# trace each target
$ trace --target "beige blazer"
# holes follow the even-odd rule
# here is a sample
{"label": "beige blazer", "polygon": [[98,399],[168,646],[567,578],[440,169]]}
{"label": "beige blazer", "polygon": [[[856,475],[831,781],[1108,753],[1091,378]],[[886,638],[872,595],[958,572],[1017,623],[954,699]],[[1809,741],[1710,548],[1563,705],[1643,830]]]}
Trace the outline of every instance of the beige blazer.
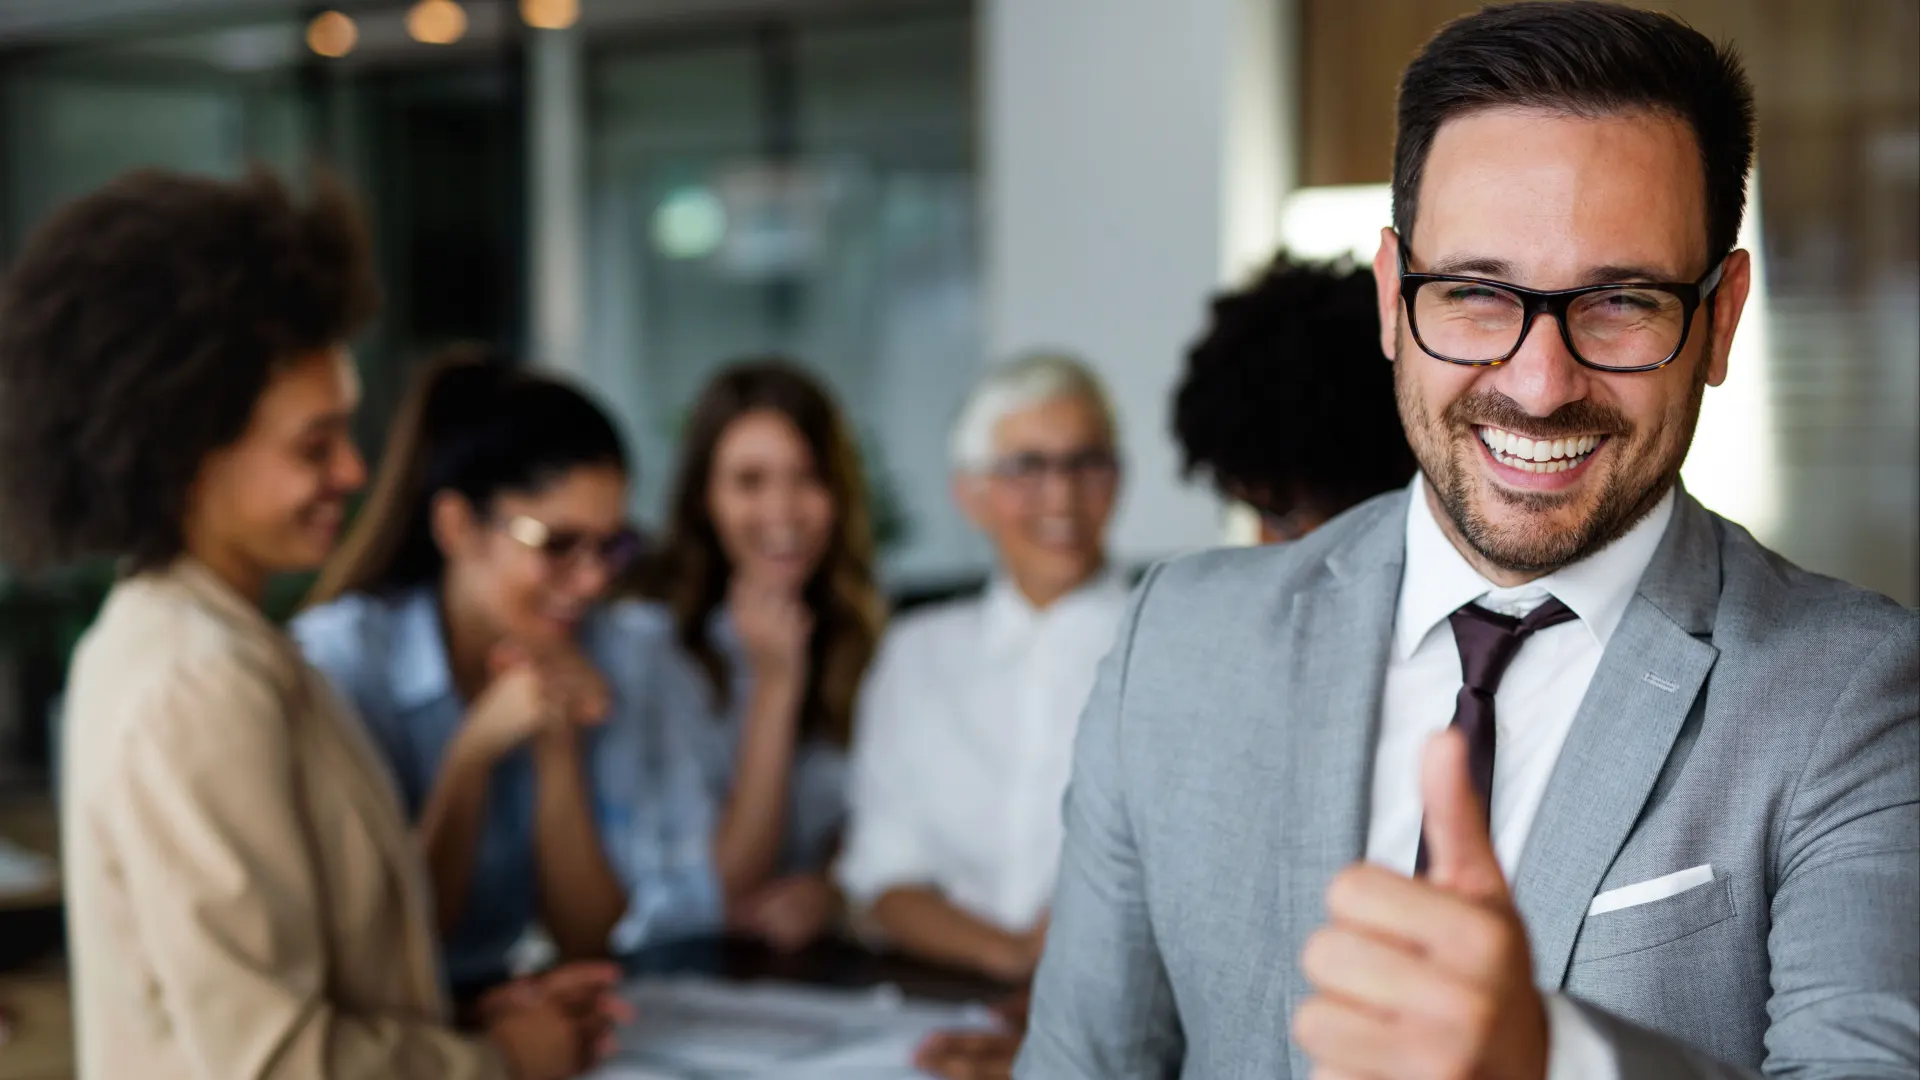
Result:
{"label": "beige blazer", "polygon": [[353,717],[286,637],[245,600],[197,563],[183,561],[170,571],[131,578],[117,585],[75,656],[63,743],[62,824],[80,1080],[311,1080],[504,1078],[506,1067],[494,1050],[450,1030],[419,860],[390,781]]}

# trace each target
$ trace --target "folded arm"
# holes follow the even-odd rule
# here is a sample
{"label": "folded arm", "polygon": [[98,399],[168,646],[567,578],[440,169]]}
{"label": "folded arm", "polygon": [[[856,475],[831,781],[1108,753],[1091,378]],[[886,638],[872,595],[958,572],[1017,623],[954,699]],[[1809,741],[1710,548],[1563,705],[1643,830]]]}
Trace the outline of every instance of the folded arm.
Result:
{"label": "folded arm", "polygon": [[938,962],[972,969],[1004,982],[1019,982],[1031,976],[1039,955],[1040,935],[1007,931],[968,912],[947,900],[937,889],[923,886],[898,886],[885,891],[871,909],[873,920],[889,942],[902,950]]}
{"label": "folded arm", "polygon": [[867,921],[891,946],[934,961],[971,969],[1011,983],[1030,977],[1038,952],[1023,934],[1005,930],[965,911],[947,899],[937,884],[943,876],[926,793],[955,782],[949,761],[929,760],[925,681],[912,677],[910,657],[917,643],[909,634],[888,638],[869,673],[858,702],[849,786],[851,810],[846,852],[836,868],[840,883]]}
{"label": "folded arm", "polygon": [[442,768],[434,778],[419,819],[417,837],[432,881],[436,924],[443,936],[452,934],[458,927],[466,906],[484,825],[491,776],[497,757],[464,728],[449,744]]}
{"label": "folded arm", "polygon": [[535,835],[539,881],[538,894],[542,918],[562,956],[568,959],[597,958],[608,954],[610,934],[627,906],[627,895],[608,860],[592,803],[591,786],[584,773],[582,754],[592,734],[564,726],[535,737],[534,754],[536,777]]}
{"label": "folded arm", "polygon": [[788,681],[756,679],[749,697],[731,783],[722,796],[720,817],[713,843],[713,857],[727,904],[736,904],[752,894],[773,876],[786,823],[789,782],[794,762],[799,713],[804,684]]}

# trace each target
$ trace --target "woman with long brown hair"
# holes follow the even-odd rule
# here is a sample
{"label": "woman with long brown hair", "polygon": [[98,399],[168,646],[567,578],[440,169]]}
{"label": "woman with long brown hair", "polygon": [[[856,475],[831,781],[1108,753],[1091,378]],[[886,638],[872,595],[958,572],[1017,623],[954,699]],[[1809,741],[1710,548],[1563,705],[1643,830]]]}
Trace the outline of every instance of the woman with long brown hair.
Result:
{"label": "woman with long brown hair", "polygon": [[726,806],[723,817],[772,815],[781,826],[764,834],[755,852],[760,887],[727,899],[730,926],[788,948],[805,944],[824,931],[838,904],[824,871],[835,854],[845,813],[845,771],[854,701],[883,625],[884,607],[873,573],[873,547],[858,453],[841,414],[821,384],[794,363],[766,358],[732,365],[709,382],[693,409],[685,436],[663,548],[641,574],[644,609],[668,625],[691,679],[675,714],[698,752],[713,801]]}

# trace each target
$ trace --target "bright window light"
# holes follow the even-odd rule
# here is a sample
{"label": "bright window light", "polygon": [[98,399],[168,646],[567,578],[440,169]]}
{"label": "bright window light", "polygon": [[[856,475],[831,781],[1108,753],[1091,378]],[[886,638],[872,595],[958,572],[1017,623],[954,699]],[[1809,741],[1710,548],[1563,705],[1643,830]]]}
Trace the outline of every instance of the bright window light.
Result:
{"label": "bright window light", "polygon": [[1288,195],[1282,210],[1281,229],[1282,244],[1296,257],[1326,260],[1349,254],[1360,265],[1370,264],[1380,242],[1380,230],[1391,224],[1391,196],[1389,184],[1369,184],[1301,188]]}
{"label": "bright window light", "polygon": [[[1744,311],[1732,344],[1727,377],[1723,385],[1706,389],[1700,419],[1682,475],[1688,490],[1706,506],[1746,527],[1765,543],[1774,539],[1779,525],[1781,482],[1771,399],[1770,299],[1759,225],[1761,189],[1757,170],[1750,179],[1746,212],[1736,246],[1751,253],[1751,283]],[[1696,315],[1696,332],[1703,326]]]}

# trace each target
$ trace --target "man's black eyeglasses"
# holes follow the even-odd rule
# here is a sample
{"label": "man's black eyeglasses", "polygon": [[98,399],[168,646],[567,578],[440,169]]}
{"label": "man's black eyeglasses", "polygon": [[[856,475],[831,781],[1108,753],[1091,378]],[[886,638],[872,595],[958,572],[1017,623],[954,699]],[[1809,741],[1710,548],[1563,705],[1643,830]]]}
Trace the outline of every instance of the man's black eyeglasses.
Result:
{"label": "man's black eyeglasses", "polygon": [[1487,366],[1502,364],[1517,354],[1539,314],[1551,314],[1572,357],[1587,367],[1608,372],[1642,372],[1660,369],[1673,361],[1687,342],[1694,313],[1719,285],[1725,264],[1724,259],[1695,283],[1610,283],[1546,292],[1473,276],[1413,273],[1407,270],[1408,249],[1403,240],[1399,246],[1400,293],[1414,340],[1431,356],[1453,364]]}

